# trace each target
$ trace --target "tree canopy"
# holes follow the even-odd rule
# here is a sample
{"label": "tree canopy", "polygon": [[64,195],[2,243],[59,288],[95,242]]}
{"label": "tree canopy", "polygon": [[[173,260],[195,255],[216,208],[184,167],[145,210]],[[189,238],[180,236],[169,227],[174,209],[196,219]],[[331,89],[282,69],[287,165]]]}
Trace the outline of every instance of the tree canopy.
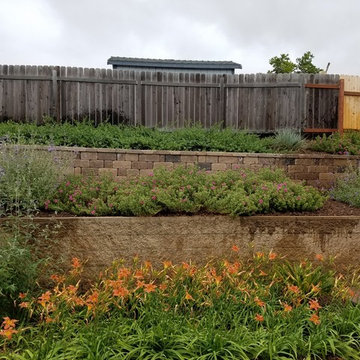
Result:
{"label": "tree canopy", "polygon": [[281,54],[278,56],[272,57],[269,61],[270,65],[273,67],[271,71],[270,69],[268,73],[310,73],[314,74],[322,71],[322,69],[317,67],[312,63],[314,56],[310,51],[306,51],[302,57],[296,59],[295,63],[290,60],[289,54]]}

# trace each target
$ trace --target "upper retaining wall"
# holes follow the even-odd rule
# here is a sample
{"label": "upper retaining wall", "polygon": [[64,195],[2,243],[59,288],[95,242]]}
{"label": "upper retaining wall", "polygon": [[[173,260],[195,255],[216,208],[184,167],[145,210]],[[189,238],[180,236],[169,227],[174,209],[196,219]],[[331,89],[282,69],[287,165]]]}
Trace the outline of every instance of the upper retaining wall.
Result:
{"label": "upper retaining wall", "polygon": [[96,175],[109,172],[119,179],[130,176],[147,175],[155,169],[161,167],[171,169],[181,165],[187,166],[196,164],[201,168],[210,171],[220,171],[230,169],[239,169],[243,168],[256,170],[264,167],[281,168],[294,180],[305,180],[307,184],[319,187],[330,187],[337,176],[345,171],[347,167],[351,166],[356,169],[360,167],[360,156],[352,156],[321,154],[293,154],[289,155],[275,154],[233,153],[222,152],[174,151],[107,149],[69,147],[57,147],[58,150],[75,153],[72,173],[86,175]]}

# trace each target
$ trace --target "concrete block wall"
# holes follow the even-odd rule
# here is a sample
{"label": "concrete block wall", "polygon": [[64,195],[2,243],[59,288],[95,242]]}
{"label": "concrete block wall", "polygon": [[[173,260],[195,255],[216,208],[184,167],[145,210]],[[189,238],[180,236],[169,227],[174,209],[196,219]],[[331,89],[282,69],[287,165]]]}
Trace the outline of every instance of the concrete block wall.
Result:
{"label": "concrete block wall", "polygon": [[265,167],[284,169],[291,179],[300,181],[304,180],[307,184],[319,187],[328,187],[332,185],[335,178],[346,171],[347,167],[360,168],[360,156],[353,156],[322,154],[257,154],[241,153],[186,151],[134,150],[67,147],[57,147],[56,149],[63,152],[70,152],[74,153],[73,174],[98,175],[105,173],[110,173],[118,179],[149,174],[156,168],[164,167],[170,169],[180,166],[196,165],[208,171],[222,171],[230,169],[236,170],[241,169],[259,169]]}

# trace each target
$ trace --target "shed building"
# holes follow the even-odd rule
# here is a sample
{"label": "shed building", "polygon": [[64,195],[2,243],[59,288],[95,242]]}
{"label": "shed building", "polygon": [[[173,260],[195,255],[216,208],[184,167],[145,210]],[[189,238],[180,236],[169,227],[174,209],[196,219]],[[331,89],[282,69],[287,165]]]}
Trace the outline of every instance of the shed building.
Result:
{"label": "shed building", "polygon": [[108,65],[112,65],[113,69],[143,71],[151,71],[156,72],[160,71],[173,72],[199,73],[216,74],[234,74],[236,69],[242,69],[242,65],[231,61],[209,61],[187,60],[159,59],[132,58],[122,57],[110,57],[107,62]]}

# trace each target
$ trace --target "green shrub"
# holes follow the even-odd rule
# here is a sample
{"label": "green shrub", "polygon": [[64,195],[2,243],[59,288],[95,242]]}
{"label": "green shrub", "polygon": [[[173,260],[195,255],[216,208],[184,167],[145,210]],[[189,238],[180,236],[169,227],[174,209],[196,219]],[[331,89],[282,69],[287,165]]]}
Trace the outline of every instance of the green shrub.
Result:
{"label": "green shrub", "polygon": [[336,179],[336,181],[333,188],[331,189],[330,194],[333,199],[349,204],[356,207],[360,207],[360,170],[353,170],[349,169],[347,173],[345,173],[343,177]]}
{"label": "green shrub", "polygon": [[0,124],[0,137],[5,136],[14,141],[19,138],[23,144],[41,144],[46,145],[51,144],[65,146],[74,146],[108,148],[142,149],[177,150],[201,151],[257,152],[272,152],[269,139],[261,139],[256,135],[229,129],[222,130],[217,127],[207,130],[197,126],[169,131],[156,129],[151,129],[139,126],[135,127],[129,126],[115,126],[108,124],[103,124],[96,127],[86,123],[56,125],[56,124],[39,126],[28,124],[17,124],[9,122]]}
{"label": "green shrub", "polygon": [[328,136],[324,135],[316,137],[316,139],[310,143],[309,147],[311,150],[324,152],[333,154],[344,155],[360,155],[360,132],[356,131],[347,131],[342,135],[337,132],[332,134]]}
{"label": "green shrub", "polygon": [[265,169],[257,173],[249,171],[228,171],[209,174],[194,167],[189,168],[179,167],[171,171],[163,169],[155,170],[152,174],[136,179],[128,179],[118,183],[112,180],[109,176],[97,178],[68,177],[59,187],[56,193],[46,204],[49,209],[57,211],[65,211],[80,215],[113,215],[130,216],[151,215],[171,213],[195,213],[202,212],[238,215],[249,215],[257,213],[267,213],[277,211],[311,211],[322,207],[326,198],[318,190],[294,182],[286,177],[281,170],[273,171]]}
{"label": "green shrub", "polygon": [[69,165],[69,160],[66,155],[60,155],[51,147],[46,151],[40,150],[30,147],[22,147],[16,144],[6,144],[0,144],[0,215],[9,214],[31,213],[37,210],[44,205],[44,203],[54,192],[65,171]]}

